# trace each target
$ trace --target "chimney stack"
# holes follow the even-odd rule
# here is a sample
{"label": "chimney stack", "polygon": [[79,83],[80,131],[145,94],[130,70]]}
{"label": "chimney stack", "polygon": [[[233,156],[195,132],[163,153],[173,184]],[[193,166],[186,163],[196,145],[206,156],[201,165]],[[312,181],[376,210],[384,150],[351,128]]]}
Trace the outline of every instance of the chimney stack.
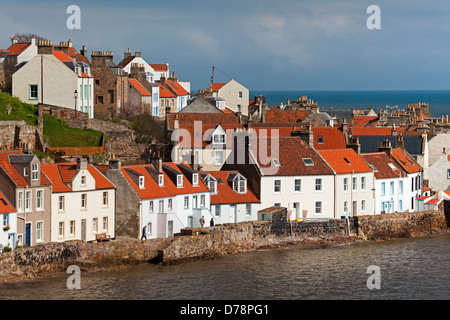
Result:
{"label": "chimney stack", "polygon": [[41,40],[39,41],[38,42],[38,54],[53,54],[53,48],[52,41],[50,40]]}
{"label": "chimney stack", "polygon": [[16,37],[14,36],[12,40],[12,45],[16,44],[17,42],[18,44],[18,41]]}

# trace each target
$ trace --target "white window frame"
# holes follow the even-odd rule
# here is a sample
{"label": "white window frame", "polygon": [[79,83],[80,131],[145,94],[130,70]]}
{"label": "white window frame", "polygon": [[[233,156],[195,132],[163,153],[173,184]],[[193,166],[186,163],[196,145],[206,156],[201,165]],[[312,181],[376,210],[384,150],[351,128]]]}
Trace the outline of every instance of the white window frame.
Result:
{"label": "white window frame", "polygon": [[[58,211],[60,212],[64,212],[65,210],[65,196],[59,196],[58,199]],[[62,207],[61,209],[61,205],[62,203]]]}
{"label": "white window frame", "polygon": [[82,193],[81,196],[81,209],[87,209],[87,193]]}
{"label": "white window frame", "polygon": [[[273,192],[277,194],[280,194],[281,192],[281,179],[275,179],[273,185]],[[277,184],[278,181],[278,186]]]}
{"label": "white window frame", "polygon": [[24,193],[23,191],[19,191],[18,194],[17,200],[17,204],[18,212],[23,212],[24,208]]}
{"label": "white window frame", "polygon": [[44,199],[43,193],[44,195],[44,191],[43,189],[39,189],[37,190],[36,191],[36,210],[40,210],[40,211],[44,210],[44,205],[43,201]]}
{"label": "white window frame", "polygon": [[[214,165],[223,165],[225,160],[224,159],[225,155],[224,150],[214,150]],[[218,155],[221,154],[220,159],[218,159]],[[221,161],[218,161],[219,160]]]}
{"label": "white window frame", "polygon": [[171,211],[173,208],[173,200],[172,199],[168,199],[168,211]]}
{"label": "white window frame", "polygon": [[27,212],[32,211],[32,191],[30,190],[26,191],[25,192],[25,211]]}
{"label": "white window frame", "polygon": [[58,236],[60,237],[64,237],[64,222],[62,221],[58,223]]}
{"label": "white window frame", "polygon": [[106,231],[104,232],[108,231],[108,217],[103,217],[102,221],[103,227],[103,231]]}
{"label": "white window frame", "polygon": [[299,193],[301,193],[302,186],[301,179],[294,179],[294,192]]}
{"label": "white window frame", "polygon": [[71,221],[70,222],[70,228],[69,232],[72,237],[75,233],[75,221],[73,220]]}
{"label": "white window frame", "polygon": [[348,178],[346,177],[344,178],[343,179],[343,192],[348,192]]}
{"label": "white window frame", "polygon": [[158,203],[158,212],[161,213],[164,211],[164,200],[159,200]]}
{"label": "white window frame", "polygon": [[39,163],[32,163],[32,181],[38,181],[39,179]]}
{"label": "white window frame", "polygon": [[145,183],[144,176],[139,176],[139,188],[142,189],[144,188]]}
{"label": "white window frame", "polygon": [[315,178],[315,192],[322,192],[322,178]]}
{"label": "white window frame", "polygon": [[[44,222],[42,221],[36,221],[36,241],[37,243],[45,241],[43,240],[44,228]],[[39,227],[41,228],[38,228]]]}
{"label": "white window frame", "polygon": [[[322,215],[322,201],[316,201],[315,204],[315,214],[318,215]],[[320,204],[320,206],[317,205]],[[319,213],[318,211],[319,208]]]}
{"label": "white window frame", "polygon": [[97,219],[96,217],[92,219],[92,233],[94,234],[98,232],[98,217]]}
{"label": "white window frame", "polygon": [[108,191],[104,191],[102,194],[102,206],[104,207],[108,207],[109,204],[109,200]]}
{"label": "white window frame", "polygon": [[181,174],[177,174],[177,188],[179,188],[183,187],[183,175]]}
{"label": "white window frame", "polygon": [[193,186],[198,186],[199,184],[198,182],[199,178],[198,173],[194,173],[192,176]]}
{"label": "white window frame", "polygon": [[189,196],[185,196],[184,199],[184,209],[189,209]]}

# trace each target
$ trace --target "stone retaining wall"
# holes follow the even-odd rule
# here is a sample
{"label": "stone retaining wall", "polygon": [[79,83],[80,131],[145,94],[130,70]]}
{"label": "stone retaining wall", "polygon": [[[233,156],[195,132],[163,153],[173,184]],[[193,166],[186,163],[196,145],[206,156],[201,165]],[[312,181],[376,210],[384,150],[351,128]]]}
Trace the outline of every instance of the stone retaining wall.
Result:
{"label": "stone retaining wall", "polygon": [[198,229],[185,229],[178,235],[172,238],[144,240],[116,241],[101,243],[86,243],[79,241],[52,243],[35,247],[21,248],[0,254],[0,282],[31,277],[38,275],[65,271],[69,265],[74,264],[87,271],[94,270],[115,269],[142,263],[152,262],[166,264],[171,264],[200,259],[208,259],[227,254],[256,249],[280,247],[290,244],[309,246],[326,245],[349,242],[359,239],[373,240],[423,236],[432,234],[449,232],[448,223],[442,205],[439,210],[413,213],[386,214],[373,216],[360,216],[350,220],[350,234],[347,220],[341,219],[322,221],[314,221],[292,222],[285,219],[285,213],[281,207],[279,215],[272,214],[273,221],[260,221],[233,223]]}

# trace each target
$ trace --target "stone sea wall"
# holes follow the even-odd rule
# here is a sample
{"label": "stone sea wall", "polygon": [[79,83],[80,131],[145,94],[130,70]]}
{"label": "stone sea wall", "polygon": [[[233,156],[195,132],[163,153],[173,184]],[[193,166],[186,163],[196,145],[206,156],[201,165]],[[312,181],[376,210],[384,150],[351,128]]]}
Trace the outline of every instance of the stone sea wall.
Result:
{"label": "stone sea wall", "polygon": [[100,243],[87,243],[80,241],[47,244],[34,247],[22,248],[0,254],[0,282],[26,279],[41,275],[49,275],[65,271],[69,265],[76,265],[86,272],[121,268],[143,263],[159,263],[165,265],[185,262],[201,259],[209,259],[228,254],[263,248],[274,248],[294,245],[305,247],[325,246],[361,240],[378,240],[409,237],[416,237],[449,232],[449,217],[444,214],[443,204],[439,210],[414,213],[401,213],[372,216],[361,216],[349,220],[341,219],[322,221],[287,221],[285,208],[280,208],[280,212],[272,214],[272,221],[260,221],[233,223],[198,229],[185,229],[179,234],[172,238],[143,240],[115,241]]}

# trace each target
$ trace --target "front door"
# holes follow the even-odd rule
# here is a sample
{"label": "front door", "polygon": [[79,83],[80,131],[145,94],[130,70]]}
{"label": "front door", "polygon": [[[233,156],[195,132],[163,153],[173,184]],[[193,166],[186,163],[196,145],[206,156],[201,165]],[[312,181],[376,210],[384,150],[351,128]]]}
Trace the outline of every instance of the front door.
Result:
{"label": "front door", "polygon": [[300,203],[298,202],[297,202],[293,203],[293,204],[295,216],[295,219],[301,219],[300,208]]}
{"label": "front door", "polygon": [[168,221],[168,237],[173,237],[173,221]]}
{"label": "front door", "polygon": [[31,246],[31,223],[27,223],[25,229],[25,245],[27,246]]}
{"label": "front door", "polygon": [[81,221],[81,240],[86,241],[86,220],[84,219],[82,220]]}
{"label": "front door", "polygon": [[232,221],[236,223],[237,221],[237,213],[236,206],[234,205],[230,205],[230,222]]}

